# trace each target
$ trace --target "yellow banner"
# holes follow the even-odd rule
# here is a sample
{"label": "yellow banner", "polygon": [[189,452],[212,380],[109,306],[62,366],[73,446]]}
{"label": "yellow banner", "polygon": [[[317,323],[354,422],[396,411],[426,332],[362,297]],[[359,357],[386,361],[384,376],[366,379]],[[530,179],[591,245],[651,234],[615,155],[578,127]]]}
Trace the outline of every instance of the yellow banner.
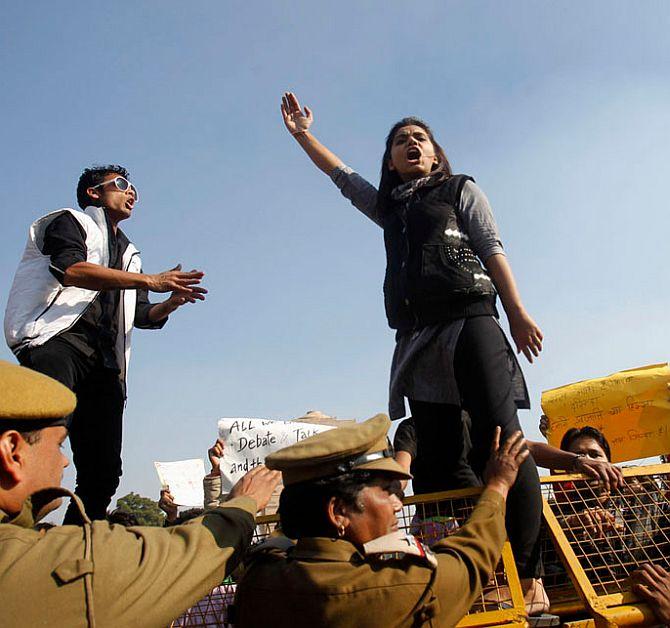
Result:
{"label": "yellow banner", "polygon": [[561,439],[567,430],[574,427],[581,428],[587,426],[595,427],[603,432],[610,444],[613,462],[620,462],[670,453],[670,395],[668,389],[670,374],[669,364],[663,363],[618,372],[606,377],[582,381],[543,392],[541,402],[543,412],[548,418],[547,438],[550,444],[559,447]]}

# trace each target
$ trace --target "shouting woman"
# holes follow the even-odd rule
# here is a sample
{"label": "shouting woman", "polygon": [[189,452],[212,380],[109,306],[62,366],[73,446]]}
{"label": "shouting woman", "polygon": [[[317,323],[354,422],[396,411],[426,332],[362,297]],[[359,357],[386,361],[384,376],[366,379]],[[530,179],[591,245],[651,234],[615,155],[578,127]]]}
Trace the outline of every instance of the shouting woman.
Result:
{"label": "shouting woman", "polygon": [[[531,362],[542,351],[542,332],[524,308],[487,199],[470,176],[454,175],[445,153],[424,121],[407,117],[393,125],[386,140],[378,189],[358,175],[310,133],[313,115],[309,108],[302,109],[294,93],[284,94],[281,109],[285,126],[318,168],[328,175],[353,205],[383,229],[387,260],[384,288],[385,307],[389,326],[396,330],[396,347],[391,368],[389,409],[392,419],[404,417],[406,397],[415,423],[417,442],[414,482],[415,494],[478,484],[487,459],[488,446],[498,425],[505,440],[521,428],[516,409],[529,407],[528,394],[518,362],[497,319],[496,295],[500,295],[517,349]],[[549,606],[540,580],[539,539],[541,496],[536,465],[529,456],[519,469],[518,479],[508,498],[507,527],[530,613],[544,612]],[[470,415],[472,448],[466,462],[463,453],[462,407]]]}

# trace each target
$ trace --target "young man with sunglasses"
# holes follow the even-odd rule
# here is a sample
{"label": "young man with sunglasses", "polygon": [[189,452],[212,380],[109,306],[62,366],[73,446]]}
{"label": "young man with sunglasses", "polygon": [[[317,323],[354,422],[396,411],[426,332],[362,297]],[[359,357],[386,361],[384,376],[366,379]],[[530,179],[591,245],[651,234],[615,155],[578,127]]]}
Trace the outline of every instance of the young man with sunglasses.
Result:
{"label": "young man with sunglasses", "polygon": [[[138,192],[130,182],[128,170],[116,164],[83,170],[77,188],[77,201],[83,212],[67,208],[48,214],[31,224],[27,244],[12,285],[5,316],[5,334],[7,342],[21,364],[55,378],[76,393],[78,402],[76,410],[69,419],[70,442],[77,471],[76,490],[92,519],[102,519],[118,485],[121,472],[122,415],[126,396],[126,378],[132,328],[161,329],[170,314],[183,304],[203,300],[206,290],[199,285],[204,274],[200,271],[182,272],[180,266],[158,274],[142,274],[139,252],[117,225],[130,216],[138,200]],[[148,299],[148,291],[172,294],[166,301],[153,304]],[[74,522],[79,518],[71,507],[66,514],[65,523]]]}

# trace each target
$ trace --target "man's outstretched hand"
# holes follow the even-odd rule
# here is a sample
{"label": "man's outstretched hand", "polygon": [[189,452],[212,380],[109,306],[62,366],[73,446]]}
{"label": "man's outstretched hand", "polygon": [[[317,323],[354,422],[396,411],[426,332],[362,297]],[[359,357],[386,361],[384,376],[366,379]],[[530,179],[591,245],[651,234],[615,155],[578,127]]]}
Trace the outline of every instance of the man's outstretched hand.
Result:
{"label": "man's outstretched hand", "polygon": [[207,291],[203,289],[195,289],[204,276],[204,272],[197,270],[192,270],[184,273],[181,269],[181,264],[179,264],[172,269],[156,274],[150,275],[146,275],[147,289],[153,292],[162,293],[172,292],[179,293],[186,295],[200,294],[200,297],[193,298],[205,298],[201,296]]}
{"label": "man's outstretched hand", "polygon": [[153,323],[164,319],[184,304],[205,300],[206,289],[198,285],[204,275],[203,271],[194,270],[187,272],[182,272],[180,263],[175,268],[156,275],[146,275],[147,279],[150,285],[149,289],[155,292],[165,292],[172,290],[171,296],[163,302],[155,304],[149,312],[149,318]]}
{"label": "man's outstretched hand", "polygon": [[228,498],[230,499],[243,496],[250,497],[256,501],[258,510],[262,510],[267,504],[275,488],[281,479],[281,473],[278,471],[272,471],[263,465],[253,469],[243,476],[232,488]]}

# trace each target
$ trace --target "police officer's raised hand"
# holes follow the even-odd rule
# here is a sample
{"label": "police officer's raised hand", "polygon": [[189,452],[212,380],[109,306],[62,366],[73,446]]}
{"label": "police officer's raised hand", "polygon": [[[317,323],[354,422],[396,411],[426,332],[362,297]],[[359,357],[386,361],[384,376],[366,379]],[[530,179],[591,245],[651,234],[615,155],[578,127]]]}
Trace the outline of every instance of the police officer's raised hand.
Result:
{"label": "police officer's raised hand", "polygon": [[[206,290],[196,288],[204,276],[204,272],[196,270],[185,272],[181,271],[181,264],[179,264],[171,269],[161,273],[145,276],[147,289],[153,292],[160,293],[174,292],[194,296],[194,298],[205,298],[201,296]],[[199,297],[195,297],[194,294],[199,294]]]}
{"label": "police officer's raised hand", "polygon": [[516,480],[519,467],[530,454],[521,430],[514,433],[500,446],[501,427],[496,428],[491,450],[491,454],[484,473],[486,487],[492,489],[506,497],[509,490]]}
{"label": "police officer's raised hand", "polygon": [[281,479],[281,473],[278,471],[272,471],[263,465],[253,469],[243,476],[232,488],[228,498],[230,499],[243,496],[250,497],[256,501],[258,510],[262,510],[267,504],[275,488]]}

